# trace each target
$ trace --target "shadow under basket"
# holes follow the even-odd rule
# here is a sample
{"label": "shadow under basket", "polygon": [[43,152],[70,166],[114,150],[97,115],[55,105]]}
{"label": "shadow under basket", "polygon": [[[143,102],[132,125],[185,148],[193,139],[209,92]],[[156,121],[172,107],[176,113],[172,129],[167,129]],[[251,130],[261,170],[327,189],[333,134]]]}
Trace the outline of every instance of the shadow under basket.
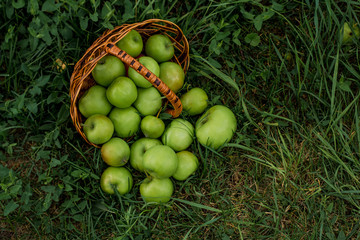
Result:
{"label": "shadow under basket", "polygon": [[124,63],[138,72],[163,94],[171,104],[173,108],[169,108],[165,111],[170,114],[175,118],[179,116],[182,110],[182,105],[179,98],[164,82],[135,59],[122,50],[118,48],[115,44],[133,29],[139,32],[143,39],[144,43],[151,36],[157,34],[163,34],[168,36],[173,43],[175,48],[175,53],[171,61],[178,63],[183,69],[186,75],[189,65],[189,45],[185,36],[179,27],[175,24],[169,21],[158,19],[151,19],[138,23],[126,24],[116,27],[112,30],[107,30],[88,48],[83,56],[76,64],[70,80],[70,94],[71,98],[70,113],[73,123],[78,133],[84,138],[87,143],[96,147],[100,147],[92,143],[87,139],[83,131],[82,124],[85,119],[78,110],[78,101],[88,88],[96,84],[91,74],[97,63],[101,58],[107,55],[113,55],[121,59]]}

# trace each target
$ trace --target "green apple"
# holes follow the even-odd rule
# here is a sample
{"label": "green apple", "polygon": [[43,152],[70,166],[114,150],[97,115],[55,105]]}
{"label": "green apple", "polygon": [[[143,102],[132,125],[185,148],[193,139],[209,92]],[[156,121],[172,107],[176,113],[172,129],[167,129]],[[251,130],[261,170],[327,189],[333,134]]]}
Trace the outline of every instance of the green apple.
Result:
{"label": "green apple", "polygon": [[112,107],[106,96],[106,88],[103,87],[99,85],[95,85],[88,89],[82,96],[79,100],[79,110],[82,115],[87,118],[91,116],[91,115],[98,114],[106,115],[111,111]]}
{"label": "green apple", "polygon": [[130,191],[133,185],[133,179],[131,173],[126,168],[122,167],[114,167],[110,166],[103,172],[100,179],[100,183],[101,189],[105,192],[109,194],[114,194],[115,192],[115,188],[119,193],[120,195],[124,195]]}
{"label": "green apple", "polygon": [[169,61],[174,55],[174,48],[173,44],[168,36],[161,34],[156,34],[149,37],[145,44],[145,51],[146,55],[151,57],[157,61],[159,63]]}
{"label": "green apple", "polygon": [[110,140],[113,135],[114,131],[114,126],[112,122],[107,116],[99,114],[95,114],[86,119],[86,120],[83,125],[83,130],[85,135],[90,142],[96,144],[102,144]]}
{"label": "green apple", "polygon": [[344,44],[349,44],[353,42],[354,38],[359,38],[360,36],[360,29],[357,24],[353,24],[351,28],[348,22],[345,22],[342,28],[341,29],[340,34],[341,32],[342,42]]}
{"label": "green apple", "polygon": [[176,171],[173,175],[172,177],[177,180],[181,181],[185,180],[196,171],[199,165],[199,162],[197,157],[192,153],[188,151],[182,151],[177,153],[178,161],[178,167]]}
{"label": "green apple", "polygon": [[161,141],[157,139],[145,138],[141,138],[136,141],[131,145],[130,150],[130,163],[133,168],[141,172],[145,171],[144,170],[143,163],[143,158],[145,153],[151,148],[158,145],[162,145]]}
{"label": "green apple", "polygon": [[110,113],[109,117],[112,121],[114,125],[116,135],[122,138],[126,138],[132,136],[139,130],[139,126],[141,121],[141,118],[138,112],[135,108],[130,106],[131,107],[123,108],[113,108]]}
{"label": "green apple", "polygon": [[169,201],[174,191],[174,187],[172,181],[168,178],[159,179],[155,178],[147,178],[141,183],[140,188],[140,193],[144,201],[148,203],[150,202],[155,203],[165,203]]}
{"label": "green apple", "polygon": [[92,75],[95,81],[99,84],[105,87],[107,87],[111,84],[114,79],[120,76],[124,76],[125,74],[125,66],[121,60],[114,56],[110,55],[106,55],[98,61],[95,67],[92,71]]}
{"label": "green apple", "polygon": [[185,75],[184,71],[180,65],[176,63],[172,62],[164,62],[160,64],[160,78],[170,89],[176,93],[179,89],[181,89],[184,84]]}
{"label": "green apple", "polygon": [[234,132],[236,131],[237,125],[236,119],[234,113],[230,109],[225,106],[221,105],[215,105],[208,110],[198,119],[196,123],[195,130],[196,136],[198,140],[202,145],[210,147],[217,149],[224,144],[230,141],[233,136]]}
{"label": "green apple", "polygon": [[151,115],[147,115],[149,116],[145,116],[141,121],[140,127],[145,137],[152,138],[159,138],[163,133],[165,128],[165,124],[164,123],[161,119]]}
{"label": "green apple", "polygon": [[128,161],[130,156],[130,148],[129,146],[123,139],[114,137],[109,140],[109,141],[102,145],[101,150],[101,155],[104,162],[110,166],[118,167],[121,166],[125,165]]}
{"label": "green apple", "polygon": [[[133,68],[129,68],[128,71],[128,76],[133,80],[137,87],[146,88],[148,88],[152,86],[152,84]],[[138,61],[154,74],[157,76],[159,76],[160,72],[160,68],[158,63],[152,58],[147,56],[143,56],[138,59]]]}
{"label": "green apple", "polygon": [[128,54],[133,57],[137,57],[142,52],[143,48],[143,41],[141,36],[140,33],[135,30],[131,30],[130,32],[126,34],[123,38],[116,43],[117,47],[118,47],[122,50],[123,50]]}
{"label": "green apple", "polygon": [[141,114],[145,116],[150,115],[156,115],[160,109],[162,104],[162,97],[161,95],[155,87],[152,87],[148,88],[138,88],[137,93],[137,98],[133,105]]}
{"label": "green apple", "polygon": [[193,88],[187,92],[180,97],[181,102],[183,106],[183,110],[187,112],[191,116],[203,113],[204,112],[208,105],[208,97],[206,93],[203,89],[199,88]]}
{"label": "green apple", "polygon": [[173,150],[177,151],[181,151],[186,149],[190,146],[194,139],[194,128],[192,124],[188,121],[183,119],[178,118],[173,120],[172,120],[170,124],[165,130],[163,135],[162,136],[162,140],[163,144],[168,146],[172,148]]}
{"label": "green apple", "polygon": [[156,178],[167,178],[172,176],[175,172],[177,168],[178,164],[178,159],[175,152],[169,146],[161,145],[156,145],[151,148],[144,153],[143,159],[143,163],[144,171]]}
{"label": "green apple", "polygon": [[117,77],[106,90],[106,95],[110,103],[116,107],[121,108],[125,108],[129,107],[134,103],[137,98],[137,88],[133,81],[130,78],[126,77]]}

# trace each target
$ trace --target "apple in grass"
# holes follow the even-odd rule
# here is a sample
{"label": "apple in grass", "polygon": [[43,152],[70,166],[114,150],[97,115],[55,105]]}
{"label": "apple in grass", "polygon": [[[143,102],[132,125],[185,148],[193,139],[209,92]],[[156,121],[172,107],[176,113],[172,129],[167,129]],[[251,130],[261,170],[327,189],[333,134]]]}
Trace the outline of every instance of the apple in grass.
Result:
{"label": "apple in grass", "polygon": [[178,118],[173,120],[172,120],[170,124],[165,130],[162,136],[162,140],[163,144],[168,146],[172,148],[173,150],[177,151],[181,151],[186,149],[190,146],[194,139],[194,128],[192,124],[188,121],[183,119]]}
{"label": "apple in grass", "polygon": [[204,112],[208,105],[208,97],[206,93],[203,89],[199,88],[193,88],[187,92],[180,97],[181,102],[183,106],[183,110],[187,112],[188,114],[192,116],[200,114]]}
{"label": "apple in grass", "polygon": [[138,112],[135,108],[130,106],[131,107],[123,108],[113,108],[110,113],[109,117],[112,121],[114,125],[116,135],[122,138],[126,138],[134,135],[139,129],[141,118]]}
{"label": "apple in grass", "polygon": [[185,75],[184,71],[180,65],[174,62],[164,62],[160,64],[160,73],[159,77],[170,89],[176,93],[177,91],[181,89],[184,84]]}
{"label": "apple in grass", "polygon": [[196,171],[199,165],[199,162],[197,157],[192,153],[188,151],[183,151],[176,153],[178,158],[178,167],[176,171],[173,175],[172,177],[177,180],[181,181],[185,180]]}
{"label": "apple in grass", "polygon": [[161,141],[157,139],[145,138],[141,138],[136,141],[131,145],[130,150],[130,163],[133,168],[141,172],[145,171],[144,170],[143,163],[143,158],[145,153],[151,148],[158,145],[162,145]]}
{"label": "apple in grass", "polygon": [[146,116],[141,120],[140,127],[145,137],[152,138],[159,138],[163,133],[165,129],[165,125],[163,121],[161,119],[151,115],[147,115],[149,116]]}
{"label": "apple in grass", "polygon": [[144,201],[148,203],[152,202],[153,203],[165,203],[169,201],[174,191],[174,187],[172,182],[169,178],[165,178],[161,179],[148,177],[141,183],[140,188],[140,193]]}
{"label": "apple in grass", "polygon": [[144,153],[143,160],[143,167],[145,172],[146,172],[155,178],[168,178],[172,176],[175,172],[177,168],[178,164],[178,159],[175,151],[168,146],[162,145],[157,145],[152,147]]}
{"label": "apple in grass", "polygon": [[130,192],[130,191],[133,185],[133,179],[131,173],[126,168],[122,167],[114,167],[110,166],[103,172],[100,179],[100,183],[101,189],[105,192],[109,194],[113,194],[115,193],[115,189],[119,192],[120,196]]}
{"label": "apple in grass", "polygon": [[99,114],[95,114],[86,119],[86,120],[83,125],[83,130],[86,137],[91,143],[98,144],[102,144],[110,140],[113,135],[114,131],[114,126],[112,122],[107,116]]}
{"label": "apple in grass", "polygon": [[350,25],[348,22],[345,22],[343,26],[340,31],[340,35],[342,38],[342,43],[344,44],[348,44],[352,43],[355,38],[359,38],[360,36],[360,29],[357,24],[353,24],[351,28]]}
{"label": "apple in grass", "polygon": [[[129,68],[128,71],[128,76],[133,80],[137,87],[146,88],[148,88],[152,86],[152,84],[147,80],[139,73],[134,69],[133,68]],[[143,65],[150,71],[157,76],[159,76],[160,72],[160,68],[158,63],[152,58],[147,56],[143,56],[139,58],[138,61]]]}
{"label": "apple in grass", "polygon": [[143,41],[141,36],[140,33],[135,30],[132,30],[126,34],[123,38],[116,43],[117,47],[118,47],[122,50],[123,50],[128,54],[133,57],[137,57],[142,52],[143,48]]}
{"label": "apple in grass", "polygon": [[106,95],[110,103],[116,107],[121,108],[125,108],[129,107],[134,103],[137,98],[138,93],[137,92],[137,88],[133,81],[130,78],[126,77],[119,77],[115,79],[114,79],[110,86],[108,87],[106,91]]}
{"label": "apple in grass", "polygon": [[101,156],[105,163],[111,166],[117,167],[125,165],[128,161],[130,157],[130,147],[123,139],[115,137],[109,140],[109,141],[102,145],[101,150]]}
{"label": "apple in grass", "polygon": [[150,115],[156,115],[160,109],[162,104],[162,97],[158,90],[154,87],[149,87],[151,88],[138,88],[137,91],[137,98],[133,105],[141,114],[145,116]]}
{"label": "apple in grass", "polygon": [[103,87],[99,85],[95,85],[88,89],[82,96],[79,100],[79,110],[82,115],[87,118],[91,116],[91,115],[98,114],[106,115],[111,111],[112,107],[106,96],[106,88]]}
{"label": "apple in grass", "polygon": [[121,60],[114,56],[110,55],[106,55],[98,61],[95,67],[92,71],[92,75],[96,83],[105,87],[107,87],[111,84],[114,79],[120,76],[125,76],[125,66],[123,62]]}
{"label": "apple in grass", "polygon": [[205,146],[217,149],[224,144],[230,141],[233,136],[234,132],[236,131],[237,125],[236,119],[234,113],[230,109],[225,106],[221,105],[215,105],[208,110],[198,119],[196,123],[195,128],[196,137],[201,144]]}
{"label": "apple in grass", "polygon": [[145,44],[145,51],[146,55],[151,57],[157,61],[159,63],[169,61],[174,55],[174,48],[173,44],[168,36],[161,34],[156,34],[149,37]]}

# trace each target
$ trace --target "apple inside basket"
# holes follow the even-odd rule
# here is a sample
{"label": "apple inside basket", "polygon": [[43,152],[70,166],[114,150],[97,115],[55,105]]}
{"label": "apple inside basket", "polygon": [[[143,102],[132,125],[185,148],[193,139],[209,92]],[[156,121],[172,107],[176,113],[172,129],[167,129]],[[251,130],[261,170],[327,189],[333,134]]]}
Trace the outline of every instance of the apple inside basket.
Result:
{"label": "apple inside basket", "polygon": [[[117,81],[119,86],[131,88],[126,79],[130,74],[134,78],[139,78],[138,82],[139,86],[146,85],[154,86],[162,95],[166,97],[172,107],[165,110],[175,118],[179,116],[182,110],[182,105],[180,100],[176,93],[178,86],[174,85],[170,82],[167,85],[157,74],[157,69],[150,64],[151,60],[142,55],[150,55],[158,62],[160,62],[159,67],[169,69],[169,71],[177,71],[176,66],[182,70],[181,72],[185,75],[189,66],[189,47],[188,42],[185,36],[177,25],[169,21],[157,19],[150,19],[139,23],[125,24],[117,27],[112,30],[105,31],[102,36],[97,39],[76,64],[70,80],[70,89],[71,101],[70,112],[72,120],[76,129],[87,142],[92,145],[98,147],[98,143],[94,143],[89,140],[84,133],[85,115],[81,114],[79,107],[79,101],[87,90],[95,85],[101,85],[94,80],[97,76],[94,70],[97,65],[105,61],[108,61],[116,66],[117,61],[105,59],[108,58],[119,59],[123,62],[125,69],[117,66],[117,71],[126,71],[128,75]],[[141,60],[136,59],[139,49],[126,47],[126,41],[119,41],[125,37],[133,39],[137,37],[131,35],[135,32],[130,30],[136,30],[141,36],[143,42],[149,41],[148,47],[144,46],[140,52]],[[116,95],[119,89],[114,86],[111,92],[106,85],[106,79],[101,79],[105,82],[103,86],[107,88],[105,95]],[[164,48],[163,51],[156,46],[167,46],[166,39],[170,40],[174,53],[167,53],[168,49]],[[113,101],[116,104],[129,104],[129,98],[125,99]],[[138,105],[143,104],[143,109],[147,109],[149,104],[146,100],[137,102]],[[147,90],[140,94],[144,96],[154,94]],[[162,65],[161,62],[168,58],[172,54],[171,59]],[[162,77],[166,80],[166,74]],[[140,81],[144,79],[148,82]],[[149,44],[153,41],[155,44]],[[125,52],[122,48],[127,49]]]}

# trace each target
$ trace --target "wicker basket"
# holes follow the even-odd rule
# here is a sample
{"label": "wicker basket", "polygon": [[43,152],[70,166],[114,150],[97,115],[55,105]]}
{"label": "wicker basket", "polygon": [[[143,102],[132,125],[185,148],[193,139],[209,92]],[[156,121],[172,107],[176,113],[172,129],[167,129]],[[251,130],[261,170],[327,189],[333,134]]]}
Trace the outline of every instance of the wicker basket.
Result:
{"label": "wicker basket", "polygon": [[122,60],[127,65],[136,70],[164,95],[174,108],[165,110],[175,118],[179,116],[182,110],[181,102],[174,92],[156,76],[147,69],[135,59],[117,47],[115,44],[133,29],[139,32],[143,38],[144,42],[152,35],[160,33],[168,36],[174,44],[175,49],[175,53],[172,61],[176,62],[181,66],[186,74],[189,66],[189,47],[187,39],[179,27],[175,24],[169,21],[157,19],[150,19],[139,23],[129,24],[125,24],[117,27],[112,30],[105,31],[102,36],[97,39],[76,64],[70,80],[70,94],[71,98],[70,113],[75,128],[86,141],[88,143],[96,147],[98,146],[88,141],[83,131],[81,124],[84,119],[78,109],[78,101],[85,91],[95,84],[95,82],[90,74],[99,60],[106,55],[110,54],[115,56]]}

